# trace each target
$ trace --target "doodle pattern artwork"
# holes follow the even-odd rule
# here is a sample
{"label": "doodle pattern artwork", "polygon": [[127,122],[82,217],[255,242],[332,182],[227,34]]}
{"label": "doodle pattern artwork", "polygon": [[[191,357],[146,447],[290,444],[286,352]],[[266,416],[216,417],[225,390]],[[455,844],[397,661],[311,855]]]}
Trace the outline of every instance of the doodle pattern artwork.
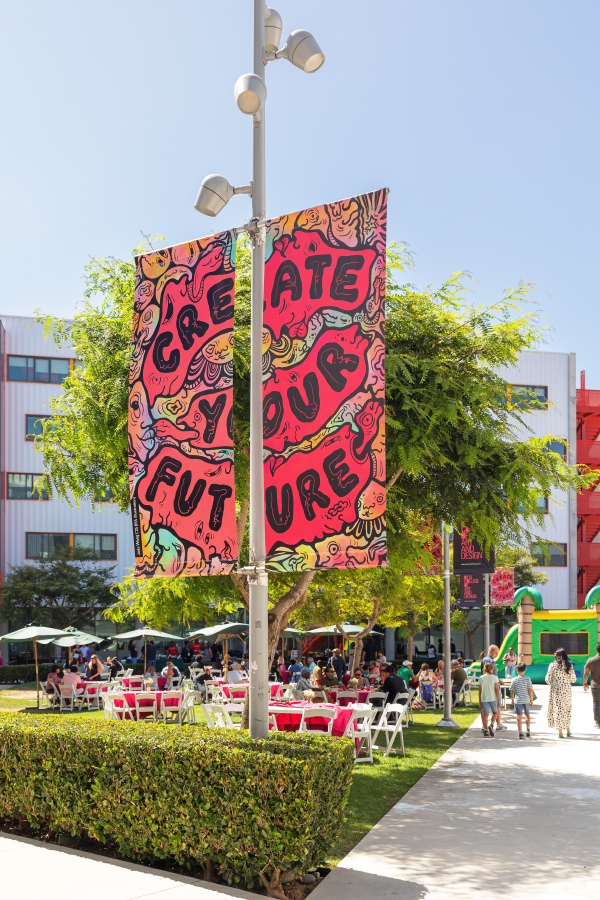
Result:
{"label": "doodle pattern artwork", "polygon": [[140,255],[137,260],[130,381],[128,435],[129,473],[137,578],[228,574],[237,560],[237,549],[233,457],[232,390],[233,368],[232,356],[235,273],[235,237],[231,232]]}
{"label": "doodle pattern artwork", "polygon": [[385,417],[384,344],[387,190],[382,190],[271,220],[267,232],[263,352],[263,416],[267,567],[271,571],[288,572],[314,569],[386,566]]}

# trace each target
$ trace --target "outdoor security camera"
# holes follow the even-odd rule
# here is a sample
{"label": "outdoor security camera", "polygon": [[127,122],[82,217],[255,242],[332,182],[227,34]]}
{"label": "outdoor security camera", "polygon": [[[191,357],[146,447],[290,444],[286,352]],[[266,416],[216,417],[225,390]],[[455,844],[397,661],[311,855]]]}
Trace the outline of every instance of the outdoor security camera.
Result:
{"label": "outdoor security camera", "polygon": [[267,98],[267,91],[265,83],[261,77],[253,73],[248,73],[240,77],[236,82],[234,88],[234,96],[238,106],[241,111],[246,114],[251,115],[258,113],[265,103]]}
{"label": "outdoor security camera", "polygon": [[296,30],[290,34],[284,47],[276,53],[276,59],[288,59],[291,63],[309,74],[318,70],[324,63],[325,57],[313,35],[309,32],[305,30]]}

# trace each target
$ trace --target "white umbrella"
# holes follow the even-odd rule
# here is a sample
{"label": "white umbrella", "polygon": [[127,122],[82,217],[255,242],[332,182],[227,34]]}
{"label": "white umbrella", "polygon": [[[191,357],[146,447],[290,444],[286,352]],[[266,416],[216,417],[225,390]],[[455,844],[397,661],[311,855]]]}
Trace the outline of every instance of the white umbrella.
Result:
{"label": "white umbrella", "polygon": [[156,638],[162,640],[173,640],[179,642],[184,641],[183,637],[173,635],[169,633],[163,632],[148,628],[142,628],[121,634],[115,635],[114,640],[118,642],[122,642],[144,638],[144,672],[147,672],[147,638]]}
{"label": "white umbrella", "polygon": [[36,673],[37,705],[39,710],[39,676],[37,646],[37,641],[47,639],[52,640],[57,637],[61,637],[68,633],[64,630],[59,630],[33,622],[23,628],[11,633],[2,636],[2,641],[16,643],[33,641],[34,650]]}

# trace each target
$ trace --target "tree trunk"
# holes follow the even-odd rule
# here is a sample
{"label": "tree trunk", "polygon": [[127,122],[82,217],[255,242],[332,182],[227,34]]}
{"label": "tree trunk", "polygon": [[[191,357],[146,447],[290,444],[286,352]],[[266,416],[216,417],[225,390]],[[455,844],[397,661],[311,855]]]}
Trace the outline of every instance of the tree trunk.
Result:
{"label": "tree trunk", "polygon": [[413,632],[407,629],[407,658],[412,664],[414,651],[414,636]]}
{"label": "tree trunk", "polygon": [[467,630],[467,637],[469,649],[469,654],[471,659],[474,659],[474,636],[475,632]]}

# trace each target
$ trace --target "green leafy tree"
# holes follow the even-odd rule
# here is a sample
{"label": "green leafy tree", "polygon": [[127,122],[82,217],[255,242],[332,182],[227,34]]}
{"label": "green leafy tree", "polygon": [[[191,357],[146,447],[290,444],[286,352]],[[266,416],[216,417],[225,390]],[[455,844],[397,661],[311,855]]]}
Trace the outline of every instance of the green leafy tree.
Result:
{"label": "green leafy tree", "polygon": [[111,583],[114,579],[114,567],[108,567],[87,550],[76,548],[60,548],[52,555],[35,563],[13,567],[3,581],[0,614],[3,620],[36,621],[55,628],[63,628],[67,626],[86,627],[98,612],[106,609],[113,600],[110,590]]}
{"label": "green leafy tree", "polygon": [[[527,427],[523,411],[506,404],[506,385],[497,374],[498,368],[515,363],[519,352],[535,345],[541,336],[533,316],[519,314],[514,303],[524,300],[529,287],[523,285],[489,308],[466,305],[460,275],[454,275],[438,289],[419,290],[396,281],[408,262],[402,247],[390,247],[387,280],[386,419],[387,423],[388,529],[391,556],[400,572],[415,573],[423,556],[423,540],[414,520],[470,524],[478,537],[498,544],[501,534],[516,543],[530,542],[534,526],[543,527],[543,516],[537,506],[538,494],[587,486],[586,477],[556,454],[544,452],[547,438],[523,440],[518,430]],[[40,315],[47,334],[60,343],[68,339],[85,365],[64,383],[64,393],[53,401],[53,416],[37,445],[44,455],[46,470],[43,488],[74,503],[93,502],[99,490],[109,487],[123,511],[128,507],[127,464],[127,383],[133,303],[134,263],[112,259],[92,260],[86,271],[85,304],[72,323]],[[242,561],[247,559],[249,408],[250,253],[246,244],[238,243],[234,357],[234,439],[236,456],[237,526]],[[189,579],[179,585],[162,578],[140,590],[129,581],[112,615],[122,617],[125,604],[129,612],[157,625],[177,607],[187,615],[196,608],[189,596],[206,605],[214,597],[233,597],[248,608],[247,577],[234,573],[228,578]],[[269,647],[272,656],[280,634],[292,615],[330,574],[305,573],[270,577]],[[417,590],[405,593],[405,601],[418,604]]]}

